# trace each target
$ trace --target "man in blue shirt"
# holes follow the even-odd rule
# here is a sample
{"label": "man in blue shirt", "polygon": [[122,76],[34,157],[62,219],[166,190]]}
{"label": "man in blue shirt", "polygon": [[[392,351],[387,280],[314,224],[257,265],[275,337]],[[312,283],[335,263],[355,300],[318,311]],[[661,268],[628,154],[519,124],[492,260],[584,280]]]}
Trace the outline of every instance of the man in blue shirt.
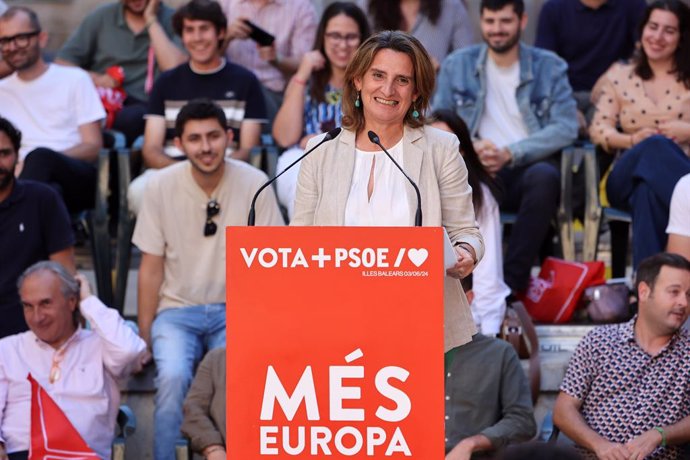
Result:
{"label": "man in blue shirt", "polygon": [[501,210],[518,213],[512,230],[504,263],[504,279],[514,293],[527,289],[531,267],[547,235],[558,205],[560,181],[557,163],[559,151],[574,141],[577,134],[576,104],[567,77],[567,64],[556,55],[521,43],[520,36],[527,23],[523,0],[482,0],[480,26],[484,43],[455,51],[444,60],[439,74],[437,90],[432,103],[434,110],[449,109],[456,111],[466,122],[475,141],[474,146],[485,169],[502,180],[506,187],[505,199],[501,206]]}
{"label": "man in blue shirt", "polygon": [[27,330],[20,300],[16,285],[17,279],[26,268],[38,261],[49,259],[60,263],[71,272],[75,273],[74,251],[73,253],[74,237],[66,207],[59,195],[50,186],[38,182],[15,179],[15,171],[18,160],[18,152],[21,141],[21,133],[7,120],[0,117],[0,236],[0,315],[0,338]]}
{"label": "man in blue shirt", "polygon": [[568,77],[576,98],[580,112],[585,115],[594,110],[590,101],[590,93],[598,78],[616,61],[629,58],[634,50],[639,24],[646,7],[646,0],[547,0],[540,11],[535,46],[553,51],[568,63]]}

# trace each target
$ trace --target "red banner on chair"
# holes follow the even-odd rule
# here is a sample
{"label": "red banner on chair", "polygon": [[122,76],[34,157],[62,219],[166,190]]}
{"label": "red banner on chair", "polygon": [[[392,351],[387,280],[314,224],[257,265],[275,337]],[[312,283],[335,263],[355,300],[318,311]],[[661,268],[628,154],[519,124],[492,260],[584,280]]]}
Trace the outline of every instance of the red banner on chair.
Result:
{"label": "red banner on chair", "polygon": [[227,228],[227,451],[230,459],[290,458],[301,459],[389,458],[444,459],[443,343],[443,231],[439,228],[405,228],[301,227],[297,228],[235,227]]}
{"label": "red banner on chair", "polygon": [[59,407],[48,394],[36,381],[29,373],[27,377],[31,384],[32,391],[31,396],[31,440],[29,460],[60,460],[78,459],[83,460],[100,458],[86,443]]}

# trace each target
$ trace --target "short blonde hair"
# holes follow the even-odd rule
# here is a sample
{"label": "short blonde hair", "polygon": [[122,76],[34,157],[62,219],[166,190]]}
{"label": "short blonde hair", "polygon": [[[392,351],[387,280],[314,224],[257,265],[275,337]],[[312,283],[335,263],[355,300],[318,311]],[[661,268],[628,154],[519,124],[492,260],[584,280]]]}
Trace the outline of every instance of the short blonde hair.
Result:
{"label": "short blonde hair", "polygon": [[[354,83],[355,78],[362,78],[369,69],[377,53],[385,48],[408,55],[412,61],[415,91],[419,95],[405,116],[404,123],[415,128],[423,126],[425,122],[424,115],[428,108],[435,85],[435,72],[429,56],[423,45],[415,37],[400,31],[381,31],[368,38],[356,51],[346,70],[342,104],[343,117],[342,122],[343,127],[358,132],[364,127],[364,116],[361,107],[355,107],[355,101],[359,95]],[[414,109],[420,113],[418,118],[411,116]]]}

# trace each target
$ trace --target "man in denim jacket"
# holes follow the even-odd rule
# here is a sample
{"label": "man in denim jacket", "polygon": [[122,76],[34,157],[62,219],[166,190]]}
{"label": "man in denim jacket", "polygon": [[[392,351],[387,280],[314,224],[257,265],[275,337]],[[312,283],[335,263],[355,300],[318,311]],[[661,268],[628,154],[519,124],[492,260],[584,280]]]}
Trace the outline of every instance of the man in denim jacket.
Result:
{"label": "man in denim jacket", "polygon": [[485,43],[456,50],[445,59],[440,71],[433,109],[453,109],[467,124],[474,139],[474,147],[484,168],[492,175],[498,175],[507,188],[501,210],[518,213],[513,227],[504,264],[504,280],[514,292],[524,291],[528,284],[531,266],[537,256],[557,210],[560,184],[558,162],[559,151],[574,141],[577,134],[576,105],[567,76],[567,64],[553,53],[520,43],[520,35],[527,22],[523,0],[481,0],[481,35]]}

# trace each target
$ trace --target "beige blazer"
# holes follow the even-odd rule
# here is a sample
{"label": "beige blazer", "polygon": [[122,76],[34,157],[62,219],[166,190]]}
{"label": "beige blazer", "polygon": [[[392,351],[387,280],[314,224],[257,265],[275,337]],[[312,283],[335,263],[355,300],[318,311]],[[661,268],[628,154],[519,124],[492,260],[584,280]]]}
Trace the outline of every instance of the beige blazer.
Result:
{"label": "beige blazer", "polygon": [[[478,261],[483,256],[484,250],[483,240],[476,223],[472,201],[472,190],[467,181],[468,173],[459,151],[459,142],[455,135],[430,127],[416,129],[405,127],[403,143],[403,169],[419,186],[421,197],[424,226],[442,226],[446,228],[453,243],[466,242],[474,248]],[[349,194],[355,161],[355,133],[344,129],[337,138],[324,144],[302,161],[297,186],[294,213],[291,225],[344,226],[346,204]],[[445,351],[468,342],[476,330],[467,300],[459,281],[446,275],[444,295],[444,335]],[[407,191],[411,219],[409,224],[413,227],[417,201],[413,186],[408,184]],[[323,136],[317,136],[308,142],[307,149],[318,143]]]}

